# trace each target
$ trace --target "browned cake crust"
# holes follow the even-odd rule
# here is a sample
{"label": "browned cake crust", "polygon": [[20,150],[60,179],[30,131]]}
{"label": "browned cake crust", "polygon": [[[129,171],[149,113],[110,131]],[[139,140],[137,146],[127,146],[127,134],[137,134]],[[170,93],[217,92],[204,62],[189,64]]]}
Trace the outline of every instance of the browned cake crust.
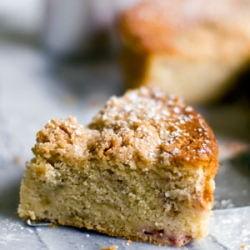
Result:
{"label": "browned cake crust", "polygon": [[[245,27],[245,33],[242,23],[249,20],[248,12],[249,14],[250,5],[248,0],[221,0],[220,2],[213,0],[206,2],[202,0],[169,0],[171,1],[159,0],[156,1],[148,0],[137,4],[134,8],[130,8],[121,15],[119,24],[122,37],[125,43],[131,46],[134,50],[150,52],[162,52],[175,53],[192,57],[200,56],[200,52],[205,56],[211,56],[219,54],[225,59],[229,59],[229,51],[233,45],[230,37],[234,39],[242,40],[242,45],[250,40],[250,33],[246,30],[250,27]],[[189,39],[189,33],[195,31],[195,29],[200,29],[200,33],[195,33],[194,39]],[[188,45],[185,43],[189,43],[190,47],[182,45]],[[192,45],[198,45],[199,42],[199,48]]]}
{"label": "browned cake crust", "polygon": [[[122,98],[112,97],[105,106],[94,118],[91,124],[86,128],[81,125],[72,116],[65,120],[53,119],[37,134],[37,142],[33,150],[36,157],[27,165],[26,176],[22,184],[21,195],[21,203],[19,207],[20,217],[36,219],[46,219],[63,224],[84,227],[117,236],[124,236],[128,239],[152,242],[158,244],[174,245],[179,246],[185,244],[192,238],[199,239],[207,233],[207,224],[201,227],[199,220],[194,223],[197,233],[186,232],[181,226],[181,232],[158,228],[161,223],[156,223],[157,232],[148,225],[149,231],[153,231],[143,236],[139,234],[118,230],[114,226],[111,228],[85,221],[80,215],[75,217],[60,216],[56,217],[48,212],[54,208],[50,203],[60,203],[60,193],[53,197],[54,201],[48,201],[49,197],[42,198],[43,194],[41,192],[38,205],[31,201],[41,190],[47,190],[51,189],[50,194],[67,184],[67,178],[73,178],[73,173],[78,172],[76,179],[70,186],[82,185],[86,179],[85,170],[98,167],[99,171],[103,171],[103,179],[107,173],[113,176],[116,170],[123,169],[120,173],[121,179],[117,184],[121,185],[123,173],[132,173],[137,172],[143,175],[146,182],[149,175],[158,176],[164,190],[168,183],[169,173],[173,171],[173,176],[188,173],[202,172],[201,180],[192,180],[196,183],[193,190],[190,186],[185,189],[185,182],[190,180],[192,174],[187,174],[189,179],[182,179],[183,192],[187,192],[187,197],[195,197],[184,203],[195,218],[197,212],[205,215],[205,222],[212,206],[214,186],[213,179],[218,167],[218,149],[216,140],[212,131],[203,118],[189,106],[184,105],[177,96],[168,96],[156,90],[142,88],[135,91],[128,91]],[[168,198],[168,190],[163,191],[163,198],[159,198],[161,204],[161,199],[169,201],[173,198]],[[63,171],[72,171],[72,177],[63,177]],[[138,228],[146,227],[148,222],[144,218]],[[137,199],[130,190],[127,199]],[[85,201],[78,198],[74,207]],[[45,186],[37,192],[35,185]],[[138,183],[138,190],[143,187],[144,183]],[[110,210],[115,209],[117,205],[112,204]],[[102,181],[108,181],[112,177],[108,175],[107,179]],[[147,199],[155,194],[149,193]],[[55,206],[55,211],[61,208]],[[44,205],[42,209],[47,213],[39,211]],[[165,206],[156,208],[162,210]],[[154,213],[151,208],[148,213]],[[88,189],[88,185],[81,187]],[[115,225],[119,227],[119,220]],[[76,195],[71,192],[72,198]],[[71,196],[65,198],[71,200]],[[117,198],[121,194],[117,193]],[[107,202],[110,198],[102,202]],[[161,216],[165,217],[164,212]]]}

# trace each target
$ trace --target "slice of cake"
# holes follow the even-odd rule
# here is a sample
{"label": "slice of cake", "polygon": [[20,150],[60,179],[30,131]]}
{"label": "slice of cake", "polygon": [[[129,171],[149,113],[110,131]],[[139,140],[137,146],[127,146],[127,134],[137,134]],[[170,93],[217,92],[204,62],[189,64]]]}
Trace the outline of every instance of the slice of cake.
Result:
{"label": "slice of cake", "polygon": [[112,97],[95,117],[88,127],[83,127],[72,116],[65,120],[53,119],[38,133],[36,143],[33,149],[35,157],[28,163],[21,186],[21,198],[18,210],[20,216],[34,220],[42,220],[60,224],[86,228],[115,236],[124,237],[129,240],[150,242],[162,245],[182,246],[192,239],[199,240],[208,233],[209,219],[213,202],[214,179],[218,166],[218,147],[212,131],[203,118],[189,106],[185,106],[180,99],[174,96],[168,96],[155,90],[142,88],[138,90],[128,91],[122,98]]}
{"label": "slice of cake", "polygon": [[122,66],[128,87],[133,88],[143,86],[160,88],[168,93],[173,93],[183,97],[187,104],[202,104],[214,101],[227,92],[240,74],[249,67],[250,59],[250,0],[212,0],[208,1],[200,0],[152,0],[142,2],[122,13],[120,17],[119,28],[124,49],[122,59]]}

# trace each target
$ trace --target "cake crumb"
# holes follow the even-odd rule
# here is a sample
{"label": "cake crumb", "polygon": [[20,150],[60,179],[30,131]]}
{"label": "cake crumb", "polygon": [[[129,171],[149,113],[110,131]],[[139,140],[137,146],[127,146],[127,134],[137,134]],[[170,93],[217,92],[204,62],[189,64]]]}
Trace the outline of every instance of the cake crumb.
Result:
{"label": "cake crumb", "polygon": [[129,240],[127,241],[127,245],[129,245],[133,242],[130,240]]}
{"label": "cake crumb", "polygon": [[103,248],[100,248],[100,250],[117,250],[118,247],[116,246],[111,246],[109,247],[104,248],[106,247]]}
{"label": "cake crumb", "polygon": [[21,157],[19,156],[15,156],[13,159],[13,163],[17,165],[21,163]]}
{"label": "cake crumb", "polygon": [[244,249],[248,246],[246,244],[242,244],[240,247],[242,249]]}

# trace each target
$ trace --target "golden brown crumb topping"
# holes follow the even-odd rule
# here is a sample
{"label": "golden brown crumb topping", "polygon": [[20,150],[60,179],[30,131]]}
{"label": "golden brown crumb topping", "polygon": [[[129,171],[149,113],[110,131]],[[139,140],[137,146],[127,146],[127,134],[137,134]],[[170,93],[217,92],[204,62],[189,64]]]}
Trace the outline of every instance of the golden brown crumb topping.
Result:
{"label": "golden brown crumb topping", "polygon": [[140,90],[134,91],[129,91],[121,98],[113,97],[109,100],[104,108],[93,120],[89,128],[100,131],[100,136],[96,147],[107,155],[114,155],[122,160],[123,158],[128,159],[133,159],[138,158],[148,163],[152,163],[160,160],[167,165],[174,162],[178,163],[182,162],[188,165],[199,162],[209,162],[213,157],[217,155],[217,148],[215,139],[211,129],[204,120],[201,115],[194,111],[193,108],[184,104],[181,99],[173,95],[169,96],[158,91],[141,88]]}
{"label": "golden brown crumb topping", "polygon": [[213,176],[218,168],[218,147],[212,131],[200,114],[194,111],[192,107],[185,105],[177,96],[169,96],[156,90],[142,88],[138,90],[129,91],[122,97],[113,97],[107,102],[105,106],[93,119],[92,123],[86,128],[80,125],[73,116],[65,120],[55,119],[51,120],[37,135],[37,142],[33,150],[36,155],[44,157],[51,161],[62,161],[66,160],[73,165],[81,165],[83,162],[98,159],[116,162],[127,165],[132,168],[140,167],[146,171],[149,169],[159,165],[167,168],[172,165],[177,166],[184,166],[197,168],[202,167],[206,170],[208,176]]}

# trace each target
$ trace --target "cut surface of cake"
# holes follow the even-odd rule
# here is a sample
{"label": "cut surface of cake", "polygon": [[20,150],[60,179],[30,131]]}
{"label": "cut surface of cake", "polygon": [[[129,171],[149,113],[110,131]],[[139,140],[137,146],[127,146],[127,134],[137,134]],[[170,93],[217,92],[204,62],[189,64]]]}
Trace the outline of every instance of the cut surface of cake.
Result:
{"label": "cut surface of cake", "polygon": [[128,91],[121,97],[111,97],[104,107],[93,119],[87,127],[81,126],[73,116],[66,119],[51,119],[43,129],[37,133],[36,143],[33,149],[35,157],[27,164],[21,186],[20,197],[20,202],[18,210],[20,216],[26,219],[50,221],[57,224],[67,225],[94,230],[113,236],[124,237],[129,240],[147,242],[163,245],[183,246],[193,239],[198,240],[208,234],[209,220],[213,203],[214,177],[218,168],[218,146],[212,130],[201,115],[185,104],[177,96],[170,96],[153,89],[142,88]]}
{"label": "cut surface of cake", "polygon": [[119,24],[119,30],[124,49],[122,59],[122,66],[128,88],[135,88],[140,86],[155,87],[160,88],[168,93],[178,94],[189,104],[202,104],[211,102],[218,99],[230,89],[240,74],[249,67],[250,59],[250,0],[213,0],[209,1],[197,0],[152,0],[142,2],[133,7],[128,9],[121,14]]}

